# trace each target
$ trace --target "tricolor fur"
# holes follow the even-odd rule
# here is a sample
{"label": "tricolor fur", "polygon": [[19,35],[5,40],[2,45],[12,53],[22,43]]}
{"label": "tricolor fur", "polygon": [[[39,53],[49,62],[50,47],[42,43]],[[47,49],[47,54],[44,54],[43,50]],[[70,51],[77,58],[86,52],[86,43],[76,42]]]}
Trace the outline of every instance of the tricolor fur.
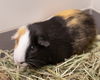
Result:
{"label": "tricolor fur", "polygon": [[52,64],[56,64],[56,63],[64,61],[65,58],[69,58],[73,55],[79,53],[81,53],[86,50],[87,47],[92,43],[95,38],[96,32],[95,28],[95,24],[93,18],[88,14],[83,11],[77,10],[68,10],[61,12],[57,14],[55,16],[48,20],[41,22],[33,23],[19,29],[13,37],[14,40],[15,38],[16,44],[14,51],[14,62],[15,60],[16,64],[20,64],[25,63],[30,66],[35,67],[41,67],[45,65]]}

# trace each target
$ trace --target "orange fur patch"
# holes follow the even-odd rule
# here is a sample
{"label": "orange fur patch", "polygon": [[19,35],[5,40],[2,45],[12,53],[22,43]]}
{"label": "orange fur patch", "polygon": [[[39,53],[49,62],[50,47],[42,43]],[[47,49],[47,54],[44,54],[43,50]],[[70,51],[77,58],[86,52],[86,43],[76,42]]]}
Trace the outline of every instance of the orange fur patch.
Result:
{"label": "orange fur patch", "polygon": [[75,27],[76,24],[80,24],[79,20],[76,18],[73,19],[67,23],[67,26],[74,27]]}
{"label": "orange fur patch", "polygon": [[61,12],[60,12],[54,16],[60,16],[64,18],[65,19],[74,15],[81,12],[81,10],[73,9],[69,9],[71,10],[65,10]]}
{"label": "orange fur patch", "polygon": [[19,28],[18,30],[14,35],[13,37],[12,35],[12,39],[16,40],[15,41],[15,49],[17,47],[20,37],[26,32],[26,28],[24,27]]}

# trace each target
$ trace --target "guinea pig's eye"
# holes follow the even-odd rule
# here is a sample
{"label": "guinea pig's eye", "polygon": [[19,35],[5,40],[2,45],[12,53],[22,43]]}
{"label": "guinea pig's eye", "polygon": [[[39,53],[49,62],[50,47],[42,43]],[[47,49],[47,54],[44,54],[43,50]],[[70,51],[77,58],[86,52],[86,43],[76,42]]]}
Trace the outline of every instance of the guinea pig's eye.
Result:
{"label": "guinea pig's eye", "polygon": [[33,53],[37,51],[37,50],[36,46],[31,46],[30,49],[31,53]]}
{"label": "guinea pig's eye", "polygon": [[35,48],[35,46],[31,46],[31,50],[34,50]]}

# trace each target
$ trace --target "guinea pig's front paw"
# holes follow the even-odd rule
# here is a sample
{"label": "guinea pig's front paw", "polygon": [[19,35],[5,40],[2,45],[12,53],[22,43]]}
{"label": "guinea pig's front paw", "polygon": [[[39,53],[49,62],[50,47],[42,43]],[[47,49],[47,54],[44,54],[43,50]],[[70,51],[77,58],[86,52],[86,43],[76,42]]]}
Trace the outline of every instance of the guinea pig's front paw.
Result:
{"label": "guinea pig's front paw", "polygon": [[18,65],[17,66],[17,70],[21,71],[22,72],[26,71],[28,67],[28,64],[27,63],[23,63]]}

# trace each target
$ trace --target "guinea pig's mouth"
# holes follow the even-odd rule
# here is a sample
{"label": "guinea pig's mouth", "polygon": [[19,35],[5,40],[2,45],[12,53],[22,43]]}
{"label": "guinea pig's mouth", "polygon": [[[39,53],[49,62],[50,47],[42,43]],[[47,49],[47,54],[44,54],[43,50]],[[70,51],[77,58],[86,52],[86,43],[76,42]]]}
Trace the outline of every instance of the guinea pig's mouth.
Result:
{"label": "guinea pig's mouth", "polygon": [[28,67],[33,68],[39,68],[44,65],[47,65],[45,64],[47,63],[42,60],[33,59],[31,60],[30,60],[26,62]]}

